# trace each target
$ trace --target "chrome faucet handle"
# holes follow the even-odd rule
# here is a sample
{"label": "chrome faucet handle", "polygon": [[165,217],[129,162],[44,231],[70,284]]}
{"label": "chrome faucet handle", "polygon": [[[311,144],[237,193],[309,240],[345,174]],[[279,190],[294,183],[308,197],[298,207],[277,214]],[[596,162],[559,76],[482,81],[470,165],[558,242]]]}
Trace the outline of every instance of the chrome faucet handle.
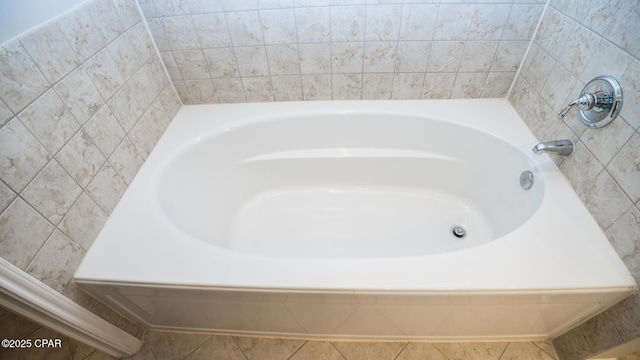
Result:
{"label": "chrome faucet handle", "polygon": [[578,98],[569,103],[559,114],[558,112],[558,118],[560,119],[564,118],[571,108],[577,105],[580,109],[587,110],[592,109],[598,102],[598,98],[595,94],[589,93],[584,93]]}
{"label": "chrome faucet handle", "polygon": [[598,76],[590,81],[583,89],[580,96],[568,104],[563,110],[558,113],[558,118],[563,119],[571,108],[577,106],[579,107],[581,118],[584,124],[591,128],[600,128],[610,123],[619,114],[622,104],[622,88],[618,81],[611,76]]}

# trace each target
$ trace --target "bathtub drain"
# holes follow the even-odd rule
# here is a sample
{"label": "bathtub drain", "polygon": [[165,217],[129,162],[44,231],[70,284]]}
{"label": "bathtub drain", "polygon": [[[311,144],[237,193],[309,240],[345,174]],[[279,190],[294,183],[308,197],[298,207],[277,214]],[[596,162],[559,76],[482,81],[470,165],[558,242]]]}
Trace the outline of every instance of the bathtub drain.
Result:
{"label": "bathtub drain", "polygon": [[451,234],[457,238],[463,238],[466,236],[466,232],[463,227],[457,226],[453,226],[451,229]]}

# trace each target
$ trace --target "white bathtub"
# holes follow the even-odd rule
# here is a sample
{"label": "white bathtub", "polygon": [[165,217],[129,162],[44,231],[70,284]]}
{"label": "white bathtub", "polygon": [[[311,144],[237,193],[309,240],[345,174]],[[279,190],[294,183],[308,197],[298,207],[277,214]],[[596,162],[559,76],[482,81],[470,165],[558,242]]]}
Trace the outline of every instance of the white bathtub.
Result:
{"label": "white bathtub", "polygon": [[[118,311],[152,329],[295,337],[447,340],[538,339],[556,336],[633,293],[635,284],[627,270],[575,193],[547,155],[535,156],[530,149],[538,143],[506,100],[485,100],[320,102],[185,106],[179,112],[121,200],[75,274],[75,282]],[[534,173],[534,187],[525,191],[518,180],[523,170]],[[453,227],[463,228],[466,236],[459,238],[452,234]]]}

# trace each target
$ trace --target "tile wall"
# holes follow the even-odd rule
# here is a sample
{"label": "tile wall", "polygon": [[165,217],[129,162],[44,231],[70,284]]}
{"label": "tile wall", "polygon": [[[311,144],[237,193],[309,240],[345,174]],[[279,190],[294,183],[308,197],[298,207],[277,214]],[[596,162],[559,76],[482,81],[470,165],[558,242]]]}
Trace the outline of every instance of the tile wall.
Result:
{"label": "tile wall", "polygon": [[184,104],[302,100],[459,98],[486,97],[505,97],[517,71],[547,0],[375,0],[139,0],[142,9],[171,78]]}
{"label": "tile wall", "polygon": [[[640,0],[617,0],[598,2],[587,2],[576,0],[551,0],[520,73],[509,96],[510,101],[540,141],[569,138],[576,141],[575,151],[570,157],[554,159],[603,230],[639,284],[640,281]],[[617,345],[640,337],[640,295],[636,295],[555,340],[556,347],[566,360],[583,359]],[[620,117],[603,129],[588,129],[580,122],[578,111],[573,110],[561,121],[555,116],[566,104],[580,95],[581,90],[590,79],[600,75],[611,75],[620,80],[624,90],[624,101]]]}
{"label": "tile wall", "polygon": [[76,302],[138,336],[141,329],[80,292],[70,282],[73,274],[94,239],[130,182],[181,104],[168,78],[135,2],[127,0],[91,0],[70,12],[0,45],[0,256]]}
{"label": "tile wall", "polygon": [[[139,336],[141,329],[82,294],[69,283],[74,270],[136,172],[181,104],[171,85],[171,80],[185,103],[339,99],[395,99],[506,96],[545,5],[543,0],[418,1],[306,0],[237,1],[217,0],[139,0],[161,54],[156,53],[135,2],[128,0],[91,0],[78,9],[0,45],[0,256],[84,306]],[[640,281],[640,4],[639,0],[615,0],[587,3],[576,0],[551,0],[509,99],[540,140],[571,138],[578,141],[575,154],[557,162],[635,276]],[[640,296],[635,296],[554,341],[565,360],[580,359],[640,336]],[[578,94],[586,81],[604,73],[620,78],[626,95],[621,117],[603,130],[585,130],[573,111],[561,122],[554,114]],[[266,340],[209,336],[199,339],[151,332],[140,358],[155,358],[175,347],[191,347],[186,356],[198,357],[201,350],[225,348],[246,358]],[[343,359],[361,345],[305,341],[285,344],[295,358],[310,358],[319,352],[330,358]],[[460,343],[447,351],[447,345],[402,343],[393,356],[399,359],[423,352],[444,359],[475,351]],[[498,353],[484,349],[488,359],[510,359],[519,348],[528,348],[544,359],[552,355],[545,343],[504,343]],[[362,345],[359,354],[366,354],[378,345]],[[166,78],[161,62],[166,63],[171,79]],[[269,345],[276,348],[284,344],[274,340]]]}

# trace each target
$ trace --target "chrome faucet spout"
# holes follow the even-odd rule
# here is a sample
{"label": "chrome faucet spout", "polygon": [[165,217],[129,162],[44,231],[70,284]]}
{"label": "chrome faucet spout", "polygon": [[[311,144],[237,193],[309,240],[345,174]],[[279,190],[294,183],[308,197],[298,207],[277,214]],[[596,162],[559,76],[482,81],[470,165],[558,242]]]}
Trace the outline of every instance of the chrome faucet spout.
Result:
{"label": "chrome faucet spout", "polygon": [[531,150],[536,154],[548,153],[565,156],[572,154],[574,147],[574,141],[567,139],[565,140],[558,140],[543,142],[536,144]]}

